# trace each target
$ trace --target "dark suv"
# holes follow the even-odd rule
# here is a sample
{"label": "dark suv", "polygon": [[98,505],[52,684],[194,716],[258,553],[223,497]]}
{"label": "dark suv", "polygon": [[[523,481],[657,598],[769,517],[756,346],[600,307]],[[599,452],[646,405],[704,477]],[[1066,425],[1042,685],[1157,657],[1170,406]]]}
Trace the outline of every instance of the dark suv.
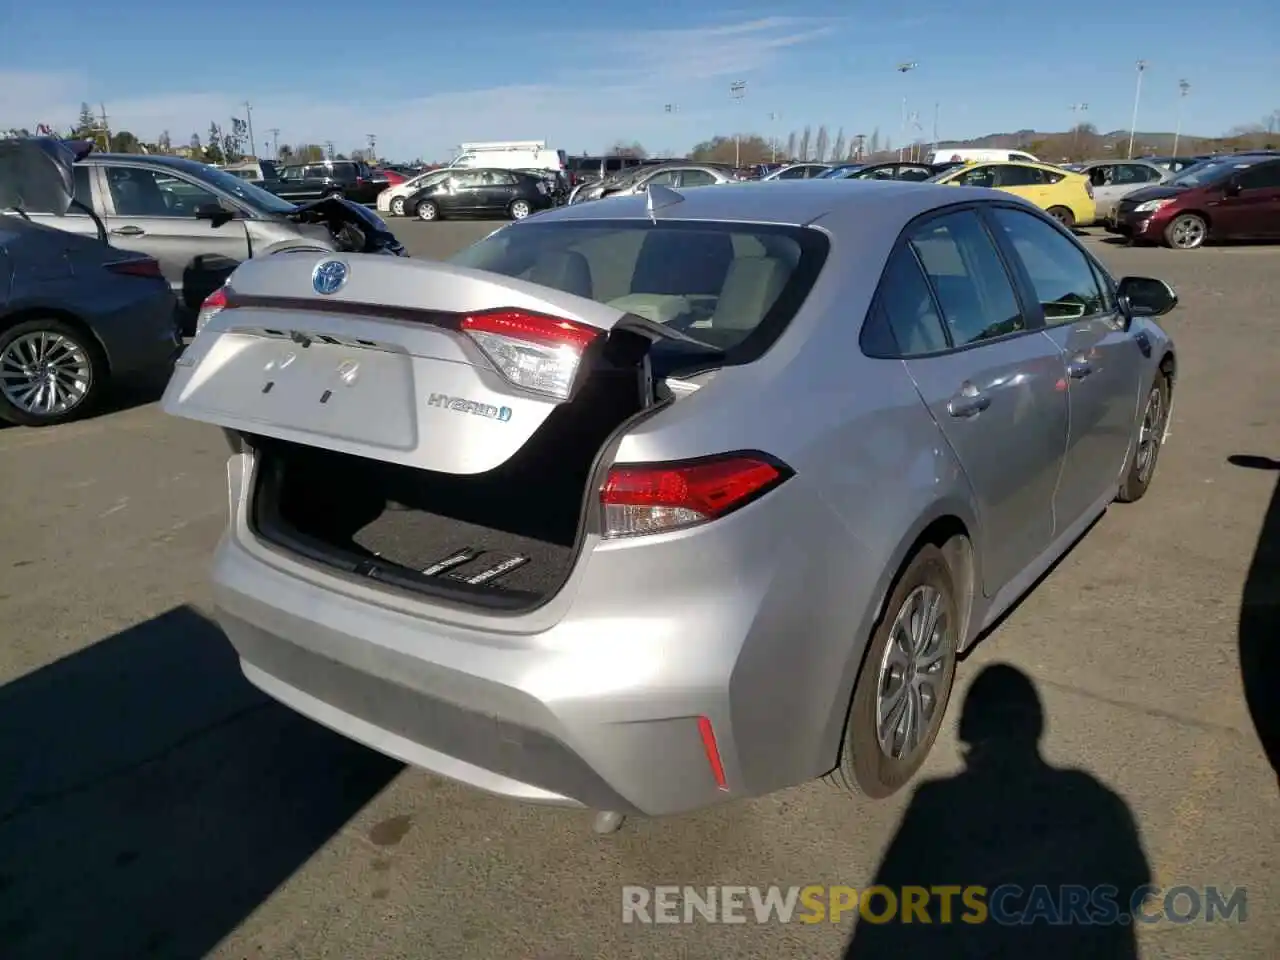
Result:
{"label": "dark suv", "polygon": [[261,186],[284,199],[297,203],[336,195],[361,204],[374,203],[378,194],[388,185],[385,181],[376,179],[373,169],[363,162],[347,160],[331,160],[300,164],[290,164],[279,169],[277,179],[261,181]]}

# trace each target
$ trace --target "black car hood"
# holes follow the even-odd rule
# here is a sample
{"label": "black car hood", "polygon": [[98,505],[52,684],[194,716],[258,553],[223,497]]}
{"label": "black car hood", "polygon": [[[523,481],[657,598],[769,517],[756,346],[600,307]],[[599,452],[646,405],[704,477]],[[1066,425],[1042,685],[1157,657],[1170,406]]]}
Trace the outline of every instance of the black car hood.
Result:
{"label": "black car hood", "polygon": [[1123,199],[1125,203],[1142,203],[1150,200],[1163,199],[1177,196],[1185,192],[1189,188],[1178,186],[1161,185],[1157,186],[1145,187],[1124,195]]}
{"label": "black car hood", "polygon": [[374,212],[363,206],[342,198],[328,197],[300,204],[293,211],[283,215],[286,219],[300,223],[323,224],[327,226],[341,250],[347,252],[377,253],[383,252],[405,257],[407,253],[384,221]]}
{"label": "black car hood", "polygon": [[54,137],[0,139],[0,209],[31,209],[63,216],[70,209],[74,193],[73,165],[92,150],[92,144],[87,141],[62,141]]}

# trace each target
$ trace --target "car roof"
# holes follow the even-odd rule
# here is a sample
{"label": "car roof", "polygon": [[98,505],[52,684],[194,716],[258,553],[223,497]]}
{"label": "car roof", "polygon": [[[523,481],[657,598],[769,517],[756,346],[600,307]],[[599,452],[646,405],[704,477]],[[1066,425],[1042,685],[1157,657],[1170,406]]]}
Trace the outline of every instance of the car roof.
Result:
{"label": "car roof", "polygon": [[[881,225],[896,234],[905,222],[933,209],[982,198],[1008,201],[1011,195],[994,190],[939,185],[907,181],[857,181],[812,179],[804,180],[734,183],[677,190],[685,200],[657,212],[658,219],[799,225],[807,225],[831,213],[856,211],[861,218]],[[649,219],[645,194],[570,205],[540,214],[535,222]]]}

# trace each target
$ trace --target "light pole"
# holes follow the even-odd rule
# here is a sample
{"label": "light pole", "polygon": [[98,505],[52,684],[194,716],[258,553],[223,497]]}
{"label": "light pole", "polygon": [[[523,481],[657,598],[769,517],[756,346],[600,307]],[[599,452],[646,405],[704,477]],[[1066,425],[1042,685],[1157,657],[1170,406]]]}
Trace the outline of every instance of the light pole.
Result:
{"label": "light pole", "polygon": [[272,148],[273,146],[272,160],[279,160],[279,154],[278,135],[281,129],[277,128],[270,128],[269,132],[272,136]]}
{"label": "light pole", "polygon": [[1079,130],[1081,123],[1079,115],[1082,112],[1087,112],[1089,105],[1086,103],[1076,103],[1069,106],[1073,114],[1073,145],[1072,150],[1074,154],[1078,149]]}
{"label": "light pole", "polygon": [[[746,81],[739,81],[731,82],[730,89],[731,100],[735,102],[741,102],[745,96],[746,88]],[[740,167],[740,133],[735,131],[735,167]]]}
{"label": "light pole", "polygon": [[368,163],[376,163],[377,158],[376,153],[376,135],[371,133],[366,134],[369,150]]}
{"label": "light pole", "polygon": [[[680,108],[678,104],[674,103],[666,103],[664,106],[664,112],[671,115],[678,114]],[[667,149],[665,155],[670,156],[674,155],[674,151]]]}
{"label": "light pole", "polygon": [[1148,64],[1146,60],[1140,59],[1135,63],[1137,74],[1135,96],[1128,150],[1128,158],[1132,159],[1140,99],[1143,75]]}
{"label": "light pole", "polygon": [[776,162],[777,144],[777,138],[774,132],[776,123],[780,120],[781,116],[778,112],[771,112],[767,115],[770,122],[770,136],[771,158],[771,163]]}
{"label": "light pole", "polygon": [[1173,143],[1173,155],[1177,156],[1178,147],[1182,122],[1183,108],[1183,103],[1189,92],[1190,88],[1190,83],[1185,79],[1179,80],[1179,96],[1175,136]]}
{"label": "light pole", "polygon": [[[902,138],[899,149],[899,161],[903,160],[903,146],[906,140],[908,119],[907,113],[908,98],[904,95],[902,99],[901,124],[901,132]],[[914,62],[902,62],[897,65],[895,69],[900,73],[904,75],[910,71],[918,68],[918,63]]]}
{"label": "light pole", "polygon": [[937,154],[939,135],[939,126],[940,102],[935,101],[935,106],[933,124],[933,132],[932,153]]}
{"label": "light pole", "polygon": [[246,122],[247,130],[250,142],[250,155],[257,159],[256,145],[253,131],[251,109],[250,103],[246,101],[243,105],[246,107]]}

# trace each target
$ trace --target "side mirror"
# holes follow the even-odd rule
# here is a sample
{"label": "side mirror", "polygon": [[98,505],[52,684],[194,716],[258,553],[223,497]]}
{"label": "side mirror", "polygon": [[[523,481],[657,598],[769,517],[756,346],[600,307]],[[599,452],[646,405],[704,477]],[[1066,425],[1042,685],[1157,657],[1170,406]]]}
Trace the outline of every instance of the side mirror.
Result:
{"label": "side mirror", "polygon": [[1129,276],[1122,279],[1117,286],[1117,298],[1120,308],[1128,317],[1160,317],[1172,311],[1178,304],[1178,298],[1174,290],[1165,282],[1154,278]]}
{"label": "side mirror", "polygon": [[1224,196],[1229,197],[1234,197],[1239,195],[1242,190],[1242,186],[1238,176],[1234,176],[1228,180],[1224,186]]}
{"label": "side mirror", "polygon": [[201,204],[196,210],[194,215],[197,220],[209,220],[212,228],[218,228],[234,219],[236,215],[217,204]]}

